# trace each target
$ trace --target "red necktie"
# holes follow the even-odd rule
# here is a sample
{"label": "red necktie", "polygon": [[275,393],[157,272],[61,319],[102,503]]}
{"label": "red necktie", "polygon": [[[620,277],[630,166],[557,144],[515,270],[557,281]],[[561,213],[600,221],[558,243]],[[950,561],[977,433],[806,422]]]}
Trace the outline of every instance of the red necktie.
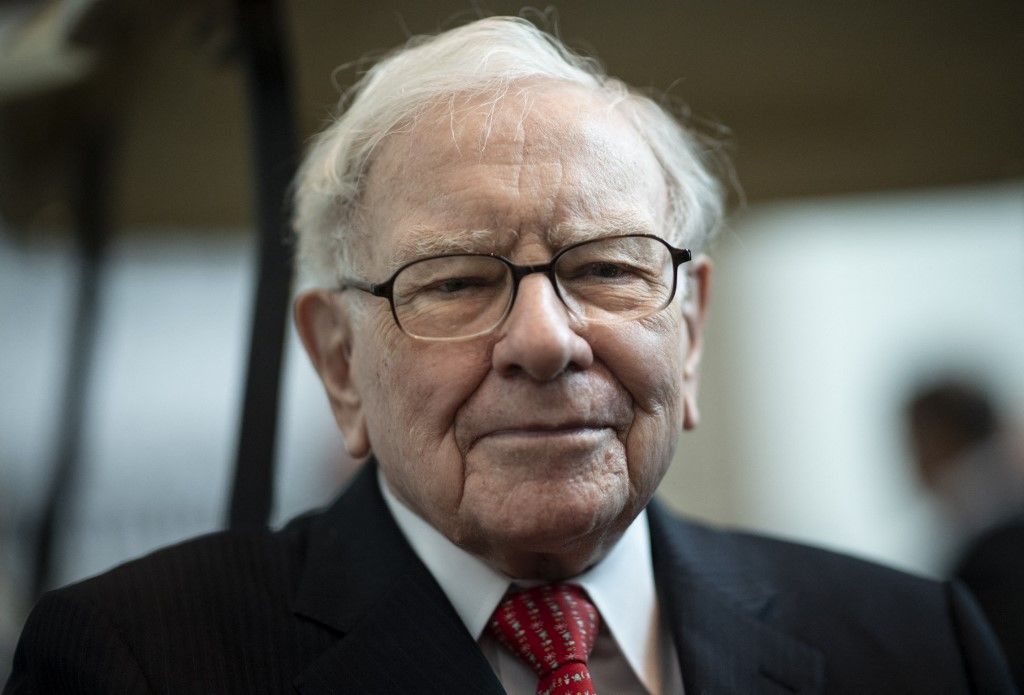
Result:
{"label": "red necktie", "polygon": [[596,695],[587,666],[587,660],[594,646],[599,628],[599,613],[582,589],[571,585],[560,584],[538,586],[511,594],[496,609],[488,626],[489,632],[504,646],[530,666],[539,677],[537,695]]}

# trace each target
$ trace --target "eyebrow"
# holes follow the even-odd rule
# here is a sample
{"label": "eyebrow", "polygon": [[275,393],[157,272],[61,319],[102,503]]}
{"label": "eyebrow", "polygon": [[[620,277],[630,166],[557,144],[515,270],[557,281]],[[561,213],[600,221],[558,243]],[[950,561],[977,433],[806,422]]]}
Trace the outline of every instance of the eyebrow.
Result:
{"label": "eyebrow", "polygon": [[[465,253],[476,253],[509,256],[520,238],[520,232],[512,228],[439,230],[431,227],[416,227],[396,246],[391,261],[391,271],[410,261],[424,257]],[[598,221],[573,220],[559,223],[548,229],[545,234],[546,240],[553,252],[572,244],[608,236],[631,234],[655,234],[654,226],[649,218],[627,213],[620,215],[609,215]]]}
{"label": "eyebrow", "polygon": [[504,255],[512,250],[520,234],[514,229],[481,229],[439,230],[433,228],[421,227],[412,230],[397,246],[392,256],[394,269],[406,262],[423,257],[464,253],[496,253]]}
{"label": "eyebrow", "polygon": [[655,235],[655,228],[650,219],[632,214],[609,215],[596,222],[588,221],[573,221],[561,223],[550,229],[547,234],[548,241],[552,249],[556,250],[575,243],[603,237],[635,234],[648,235]]}

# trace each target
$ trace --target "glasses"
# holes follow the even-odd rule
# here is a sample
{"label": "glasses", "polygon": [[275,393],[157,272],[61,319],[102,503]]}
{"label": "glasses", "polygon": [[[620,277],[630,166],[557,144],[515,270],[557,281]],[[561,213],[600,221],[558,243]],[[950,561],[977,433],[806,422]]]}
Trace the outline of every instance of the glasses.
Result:
{"label": "glasses", "polygon": [[543,272],[551,281],[558,297],[572,314],[588,323],[615,323],[645,318],[667,307],[675,296],[677,267],[693,258],[689,250],[676,248],[653,235],[621,235],[600,238],[571,245],[559,250],[547,264],[518,265],[501,256],[485,254],[456,254],[425,257],[403,265],[386,281],[377,284],[345,279],[337,290],[356,289],[389,300],[395,322],[407,335],[424,340],[463,340],[487,334],[499,326],[512,309],[521,280],[528,275]]}

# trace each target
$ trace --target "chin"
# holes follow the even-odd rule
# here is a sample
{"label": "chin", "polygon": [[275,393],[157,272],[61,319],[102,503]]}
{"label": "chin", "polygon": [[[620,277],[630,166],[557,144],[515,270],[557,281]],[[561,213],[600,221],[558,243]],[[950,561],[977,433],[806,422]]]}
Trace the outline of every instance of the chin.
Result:
{"label": "chin", "polygon": [[[545,504],[543,500],[535,498],[531,504],[502,508],[505,513],[488,515],[480,519],[479,531],[482,537],[479,545],[486,557],[501,557],[507,560],[493,564],[509,565],[509,558],[520,558],[511,564],[532,566],[532,562],[523,558],[545,559],[545,564],[574,566],[583,563],[574,573],[578,573],[602,555],[607,545],[621,534],[636,515],[629,513],[625,498],[605,497],[594,502],[584,498],[568,504],[563,497]],[[513,576],[525,576],[503,567],[502,569]]]}

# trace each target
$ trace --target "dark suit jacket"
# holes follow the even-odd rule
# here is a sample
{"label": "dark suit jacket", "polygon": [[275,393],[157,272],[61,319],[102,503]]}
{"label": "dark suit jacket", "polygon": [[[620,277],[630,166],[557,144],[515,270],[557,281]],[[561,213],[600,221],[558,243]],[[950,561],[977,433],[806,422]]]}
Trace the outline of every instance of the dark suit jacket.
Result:
{"label": "dark suit jacket", "polygon": [[[484,657],[433,578],[411,550],[385,507],[370,464],[329,510],[296,519],[280,532],[219,533],[169,548],[85,582],[47,594],[34,609],[23,632],[5,693],[339,693],[502,693],[502,689]],[[675,637],[686,693],[998,693],[1011,692],[1005,666],[973,601],[955,585],[938,584],[831,553],[762,538],[713,530],[676,519],[654,503],[650,512],[656,584]]]}

